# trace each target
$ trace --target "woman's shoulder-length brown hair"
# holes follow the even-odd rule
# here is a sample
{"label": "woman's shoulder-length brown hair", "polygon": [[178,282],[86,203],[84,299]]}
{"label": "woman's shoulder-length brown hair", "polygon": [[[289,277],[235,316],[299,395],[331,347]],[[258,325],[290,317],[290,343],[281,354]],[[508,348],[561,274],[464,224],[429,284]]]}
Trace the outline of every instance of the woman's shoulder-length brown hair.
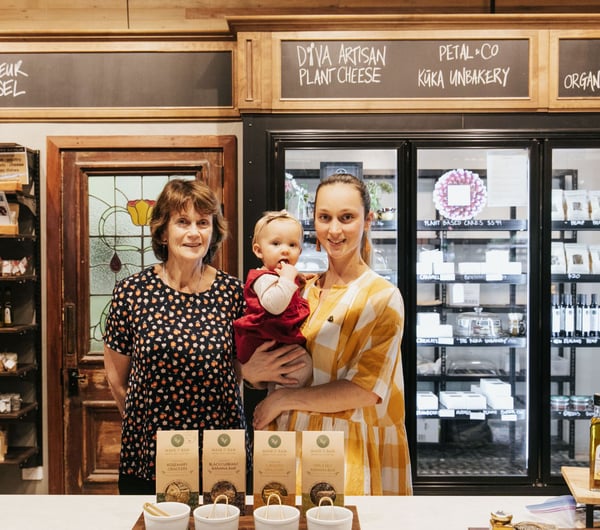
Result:
{"label": "woman's shoulder-length brown hair", "polygon": [[212,215],[213,227],[213,233],[208,252],[203,259],[203,263],[210,264],[227,235],[227,222],[222,213],[220,203],[215,193],[203,181],[192,179],[173,179],[168,182],[159,195],[153,209],[150,224],[153,251],[156,257],[162,262],[166,262],[168,258],[168,248],[163,240],[171,215],[185,210],[191,204],[198,213]]}

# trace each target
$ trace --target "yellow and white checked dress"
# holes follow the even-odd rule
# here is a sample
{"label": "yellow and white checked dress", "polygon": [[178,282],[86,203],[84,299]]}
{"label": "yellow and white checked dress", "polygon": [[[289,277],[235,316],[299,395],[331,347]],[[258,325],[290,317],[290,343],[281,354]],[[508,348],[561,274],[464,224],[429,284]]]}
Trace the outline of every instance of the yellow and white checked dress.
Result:
{"label": "yellow and white checked dress", "polygon": [[288,429],[298,432],[309,430],[340,430],[345,433],[346,451],[345,495],[408,495],[412,493],[410,460],[405,425],[404,385],[401,358],[401,343],[404,320],[404,308],[399,289],[370,269],[346,286],[335,286],[329,290],[327,297],[319,303],[320,288],[315,285],[316,278],[307,283],[305,295],[309,302],[311,313],[302,330],[307,339],[307,348],[313,359],[314,386],[336,380],[345,379],[378,395],[380,399],[377,405],[363,408],[327,414],[298,411],[290,413]]}

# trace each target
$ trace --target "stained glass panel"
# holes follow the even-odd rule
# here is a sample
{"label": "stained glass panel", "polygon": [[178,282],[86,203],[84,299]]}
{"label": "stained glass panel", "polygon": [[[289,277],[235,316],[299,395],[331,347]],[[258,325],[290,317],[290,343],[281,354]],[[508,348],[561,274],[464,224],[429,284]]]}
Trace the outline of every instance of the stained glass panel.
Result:
{"label": "stained glass panel", "polygon": [[148,226],[151,206],[168,180],[172,178],[195,178],[195,175],[159,175],[153,174],[88,175],[89,247],[90,311],[90,351],[101,351],[103,347],[102,336],[106,315],[115,283],[157,261],[152,250],[150,230]]}

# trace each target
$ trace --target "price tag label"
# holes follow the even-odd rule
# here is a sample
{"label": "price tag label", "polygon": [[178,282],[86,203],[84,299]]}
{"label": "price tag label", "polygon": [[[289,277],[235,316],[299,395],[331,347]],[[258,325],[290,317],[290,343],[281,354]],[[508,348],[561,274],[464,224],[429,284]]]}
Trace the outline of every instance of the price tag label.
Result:
{"label": "price tag label", "polygon": [[515,411],[503,411],[501,414],[501,420],[503,421],[507,421],[516,422],[517,418]]}

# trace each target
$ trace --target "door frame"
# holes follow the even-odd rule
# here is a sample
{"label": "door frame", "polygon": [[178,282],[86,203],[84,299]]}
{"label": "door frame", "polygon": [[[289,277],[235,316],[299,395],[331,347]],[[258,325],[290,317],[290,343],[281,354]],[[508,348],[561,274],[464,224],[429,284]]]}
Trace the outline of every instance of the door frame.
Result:
{"label": "door frame", "polygon": [[[63,299],[64,280],[63,237],[63,223],[66,213],[63,208],[63,184],[62,155],[64,151],[155,149],[197,149],[217,148],[223,150],[223,159],[230,162],[223,167],[223,182],[237,183],[237,141],[235,136],[204,135],[200,136],[51,136],[47,138],[46,209],[45,223],[46,253],[46,338],[47,420],[48,488],[50,494],[65,494],[65,475],[66,455],[64,429],[65,383],[63,379],[63,352],[66,345]],[[223,186],[223,206],[228,222],[229,237],[232,242],[223,257],[229,273],[239,274],[238,245],[237,185],[232,188]]]}

